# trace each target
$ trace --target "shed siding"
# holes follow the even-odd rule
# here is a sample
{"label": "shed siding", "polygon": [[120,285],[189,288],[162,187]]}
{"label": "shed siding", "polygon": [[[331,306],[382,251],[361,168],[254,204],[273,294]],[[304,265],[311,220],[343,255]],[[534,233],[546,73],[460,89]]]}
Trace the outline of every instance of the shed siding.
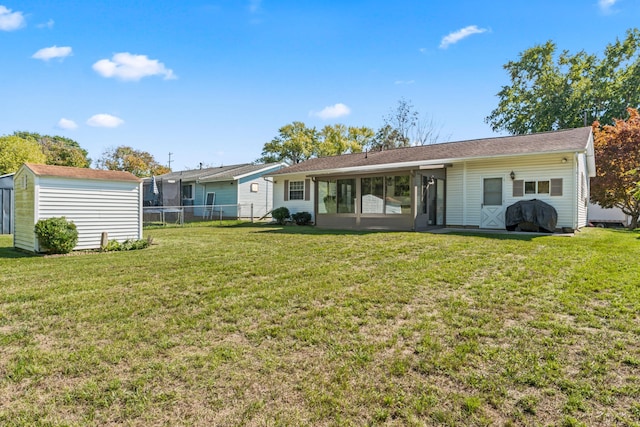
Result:
{"label": "shed siding", "polygon": [[29,251],[36,251],[36,240],[34,228],[36,221],[35,199],[36,197],[35,176],[28,170],[23,168],[17,172],[14,178],[15,187],[14,188],[14,229],[13,233],[14,247]]}
{"label": "shed siding", "polygon": [[586,155],[582,154],[578,154],[576,159],[577,167],[577,172],[576,177],[578,181],[576,184],[577,194],[576,207],[577,205],[577,229],[588,225],[588,208],[590,195],[590,191],[586,160]]}
{"label": "shed siding", "polygon": [[288,208],[291,214],[305,211],[312,214],[312,221],[315,221],[314,198],[315,200],[315,185],[310,185],[310,197],[305,197],[306,200],[285,200],[285,188],[284,183],[286,179],[288,182],[295,181],[303,181],[308,178],[304,175],[287,175],[285,176],[277,176],[273,190],[273,208],[286,207]]}
{"label": "shed siding", "polygon": [[110,240],[116,240],[121,242],[128,239],[142,239],[141,218],[141,191],[139,183],[127,182],[97,181],[41,177],[38,194],[39,204],[38,219],[42,219],[63,216],[74,222],[78,230],[78,245],[73,249],[95,249],[100,247],[101,233],[106,231]]}
{"label": "shed siding", "polygon": [[[520,200],[539,199],[553,206],[558,211],[558,227],[567,227],[576,228],[574,203],[576,199],[576,194],[574,190],[575,172],[573,160],[573,153],[515,157],[511,158],[497,158],[490,161],[481,160],[457,163],[447,170],[447,226],[457,226],[480,227],[480,222],[482,199],[482,186],[483,178],[498,177],[503,177],[503,205],[505,209],[512,204]],[[514,171],[517,180],[530,181],[548,180],[560,177],[563,181],[563,196],[552,196],[548,194],[526,194],[522,197],[513,197],[513,182],[509,177],[510,171]],[[567,157],[568,161],[562,164],[562,157]]]}

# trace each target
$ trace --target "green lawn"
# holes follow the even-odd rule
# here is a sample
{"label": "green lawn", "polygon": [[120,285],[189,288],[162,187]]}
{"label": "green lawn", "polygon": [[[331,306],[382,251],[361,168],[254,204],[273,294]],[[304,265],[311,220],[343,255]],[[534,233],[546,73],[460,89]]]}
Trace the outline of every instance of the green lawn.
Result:
{"label": "green lawn", "polygon": [[28,256],[12,251],[10,237],[0,236],[0,425],[221,425],[228,426],[495,425],[640,425],[640,233],[589,228],[571,237],[504,235],[327,232],[301,227],[260,226],[194,227],[145,230],[155,241],[149,249],[129,252],[87,253],[48,257]]}

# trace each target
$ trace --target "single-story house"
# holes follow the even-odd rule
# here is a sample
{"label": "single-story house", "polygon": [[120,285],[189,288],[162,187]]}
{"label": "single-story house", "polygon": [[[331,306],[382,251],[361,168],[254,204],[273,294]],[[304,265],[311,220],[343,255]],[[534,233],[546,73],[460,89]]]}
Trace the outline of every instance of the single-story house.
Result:
{"label": "single-story house", "polygon": [[42,252],[34,228],[35,224],[41,219],[64,216],[76,225],[78,233],[78,243],[74,249],[99,249],[101,244],[102,233],[106,232],[109,240],[116,240],[122,242],[128,239],[138,240],[142,238],[142,180],[128,172],[34,164],[27,163],[21,166],[14,176],[14,247],[33,252]]}
{"label": "single-story house", "polygon": [[261,217],[272,210],[273,195],[272,182],[263,178],[265,174],[274,172],[286,166],[286,163],[273,163],[269,164],[241,164],[173,172],[150,178],[144,178],[144,205],[171,207],[193,206],[193,209],[185,209],[184,216],[192,215],[196,217],[214,217],[222,216],[226,218],[249,217],[252,212],[254,217]]}
{"label": "single-story house", "polygon": [[0,234],[12,234],[13,212],[12,206],[13,194],[13,179],[14,173],[9,173],[11,174],[0,175]]}
{"label": "single-story house", "polygon": [[596,175],[592,132],[590,127],[525,135],[488,138],[310,159],[270,174],[274,182],[273,207],[287,207],[291,213],[308,211],[318,227],[340,229],[424,230],[434,227],[449,227],[505,229],[505,208],[520,200],[539,199],[553,206],[558,214],[557,228],[578,229],[587,225],[587,208],[589,197],[589,178]]}

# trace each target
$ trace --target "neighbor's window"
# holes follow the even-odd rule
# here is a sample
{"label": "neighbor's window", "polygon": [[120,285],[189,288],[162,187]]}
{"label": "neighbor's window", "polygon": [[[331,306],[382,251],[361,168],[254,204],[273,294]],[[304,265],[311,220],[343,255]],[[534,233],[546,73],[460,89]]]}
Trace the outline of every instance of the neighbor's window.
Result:
{"label": "neighbor's window", "polygon": [[289,184],[289,200],[304,200],[304,181],[290,181]]}
{"label": "neighbor's window", "polygon": [[259,184],[257,183],[251,183],[250,188],[250,192],[257,193],[259,189]]}
{"label": "neighbor's window", "polygon": [[193,199],[193,185],[189,184],[185,184],[187,185],[182,185],[182,198],[185,199]]}
{"label": "neighbor's window", "polygon": [[337,209],[336,196],[336,191],[337,181],[322,181],[318,180],[318,213],[323,214],[335,214]]}

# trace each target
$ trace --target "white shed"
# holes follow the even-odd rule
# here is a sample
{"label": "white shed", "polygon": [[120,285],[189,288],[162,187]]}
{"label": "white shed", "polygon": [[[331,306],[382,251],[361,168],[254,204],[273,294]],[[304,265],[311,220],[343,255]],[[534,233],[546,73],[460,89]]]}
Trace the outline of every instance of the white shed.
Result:
{"label": "white shed", "polygon": [[63,216],[74,222],[78,231],[78,243],[74,249],[79,250],[100,248],[102,232],[107,232],[110,240],[123,241],[127,239],[137,240],[142,238],[142,180],[128,172],[100,170],[59,166],[32,164],[21,165],[14,178],[14,247],[29,251],[40,252],[39,242],[35,234],[34,227],[38,220]]}

